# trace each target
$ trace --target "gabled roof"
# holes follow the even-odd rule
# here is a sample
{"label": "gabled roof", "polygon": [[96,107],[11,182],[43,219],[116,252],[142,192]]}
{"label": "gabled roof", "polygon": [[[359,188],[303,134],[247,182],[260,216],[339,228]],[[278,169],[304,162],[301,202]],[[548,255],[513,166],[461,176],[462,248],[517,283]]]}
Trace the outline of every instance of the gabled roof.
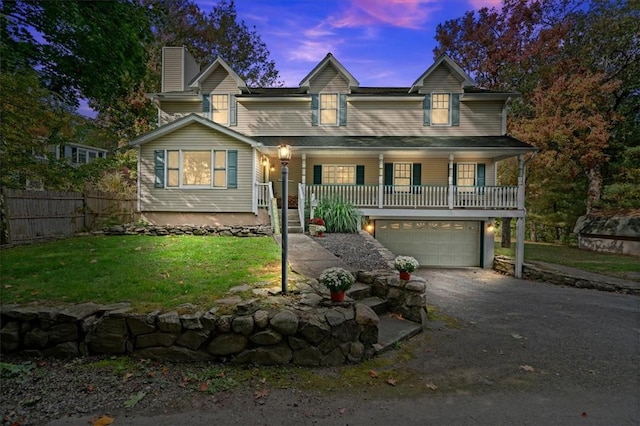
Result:
{"label": "gabled roof", "polygon": [[307,88],[310,86],[310,82],[330,64],[334,66],[347,80],[350,88],[358,87],[359,83],[347,69],[329,52],[322,61],[306,76],[302,80],[298,86]]}
{"label": "gabled roof", "polygon": [[199,74],[190,82],[189,87],[195,88],[199,88],[204,80],[215,70],[219,67],[223,67],[230,76],[235,80],[238,85],[239,89],[247,89],[247,86],[245,82],[222,58],[219,57],[203,71]]}
{"label": "gabled roof", "polygon": [[202,117],[194,113],[188,115],[151,131],[144,134],[130,141],[130,145],[137,146],[150,142],[160,137],[171,133],[193,123],[198,123],[243,142],[248,144],[253,147],[257,146],[258,142],[240,133],[234,131],[224,126]]}
{"label": "gabled roof", "polygon": [[471,77],[461,68],[447,55],[443,54],[413,83],[409,91],[410,93],[422,86],[422,81],[426,78],[436,69],[443,63],[447,65],[463,82],[463,87],[475,86],[475,83]]}

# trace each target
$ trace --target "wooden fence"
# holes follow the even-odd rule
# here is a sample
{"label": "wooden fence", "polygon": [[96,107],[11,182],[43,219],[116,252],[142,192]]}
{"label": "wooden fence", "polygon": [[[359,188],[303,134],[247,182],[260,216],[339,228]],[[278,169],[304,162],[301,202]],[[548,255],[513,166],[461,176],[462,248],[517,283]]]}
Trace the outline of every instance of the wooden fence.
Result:
{"label": "wooden fence", "polygon": [[135,196],[124,196],[117,194],[94,192],[79,193],[75,192],[33,191],[3,189],[0,204],[0,243],[5,244],[21,244],[69,236],[82,232],[95,230],[109,224],[134,222],[137,218]]}

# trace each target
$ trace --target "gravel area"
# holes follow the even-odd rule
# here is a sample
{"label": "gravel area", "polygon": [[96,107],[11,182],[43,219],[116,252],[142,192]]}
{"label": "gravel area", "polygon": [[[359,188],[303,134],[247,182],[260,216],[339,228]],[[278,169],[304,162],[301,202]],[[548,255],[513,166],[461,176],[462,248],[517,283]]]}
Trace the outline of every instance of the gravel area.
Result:
{"label": "gravel area", "polygon": [[377,240],[365,233],[348,234],[342,233],[326,233],[323,238],[316,238],[313,240],[338,257],[350,267],[356,270],[376,270],[389,268],[389,261],[393,259],[393,255],[381,245]]}

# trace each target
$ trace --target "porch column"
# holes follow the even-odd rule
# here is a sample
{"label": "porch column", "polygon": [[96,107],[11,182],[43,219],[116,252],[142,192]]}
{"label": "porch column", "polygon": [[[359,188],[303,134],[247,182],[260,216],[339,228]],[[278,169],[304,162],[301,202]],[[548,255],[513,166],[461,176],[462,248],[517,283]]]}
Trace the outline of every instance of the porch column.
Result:
{"label": "porch column", "polygon": [[306,183],[306,155],[307,154],[303,153],[301,159],[302,159],[301,164],[302,169],[301,174],[302,172],[301,181],[301,182],[304,186]]}
{"label": "porch column", "polygon": [[525,222],[526,211],[525,206],[525,191],[526,169],[526,165],[523,155],[518,155],[518,177],[517,200],[517,207],[522,213],[522,217],[518,217],[516,223],[516,246],[515,255],[514,276],[517,278],[522,278],[522,274],[524,259]]}
{"label": "porch column", "polygon": [[379,154],[379,181],[378,206],[381,210],[383,208],[384,186],[384,156],[383,154]]}
{"label": "porch column", "polygon": [[523,265],[524,261],[524,250],[525,228],[525,217],[518,217],[516,223],[516,244],[515,257],[514,276],[517,278],[522,278]]}
{"label": "porch column", "polygon": [[449,157],[448,172],[448,205],[449,209],[453,209],[454,205],[454,184],[453,167],[454,155],[450,153]]}

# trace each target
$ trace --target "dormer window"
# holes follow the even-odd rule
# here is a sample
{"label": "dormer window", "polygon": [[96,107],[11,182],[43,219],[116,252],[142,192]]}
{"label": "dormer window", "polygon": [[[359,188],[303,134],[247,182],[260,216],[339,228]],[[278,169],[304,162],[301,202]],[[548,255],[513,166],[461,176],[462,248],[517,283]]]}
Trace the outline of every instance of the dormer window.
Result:
{"label": "dormer window", "polygon": [[226,125],[229,124],[229,98],[228,94],[212,94],[211,97],[212,121],[217,123]]}
{"label": "dormer window", "polygon": [[320,94],[320,124],[323,125],[334,125],[334,126],[338,124],[338,94]]}
{"label": "dormer window", "polygon": [[461,94],[457,93],[432,93],[425,95],[423,102],[423,125],[428,126],[460,126],[460,102]]}
{"label": "dormer window", "polygon": [[431,125],[450,125],[450,94],[446,93],[432,93],[431,120]]}

